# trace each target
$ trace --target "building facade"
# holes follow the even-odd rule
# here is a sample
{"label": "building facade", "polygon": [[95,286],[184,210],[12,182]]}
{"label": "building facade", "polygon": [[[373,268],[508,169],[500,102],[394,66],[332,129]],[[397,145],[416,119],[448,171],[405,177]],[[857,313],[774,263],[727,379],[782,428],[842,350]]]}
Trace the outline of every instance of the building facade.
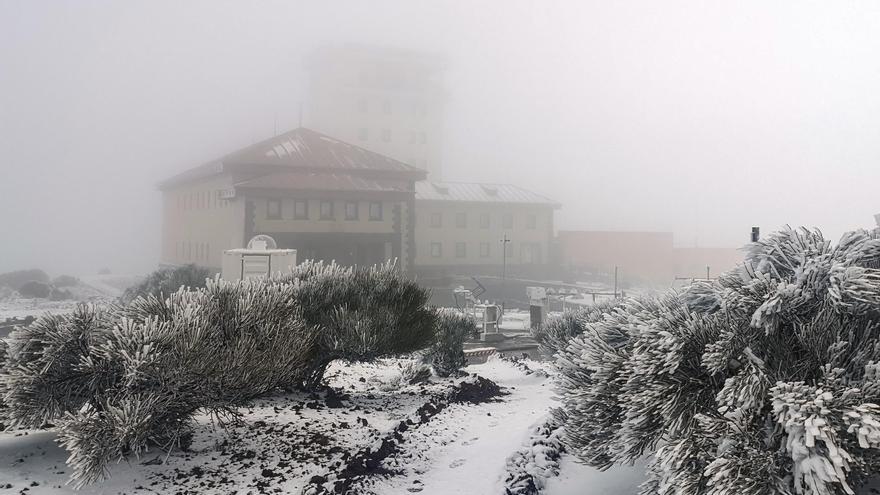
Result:
{"label": "building facade", "polygon": [[297,259],[313,259],[338,262],[346,265],[379,263],[396,258],[403,269],[410,269],[414,260],[414,209],[415,181],[425,178],[425,172],[398,161],[310,130],[300,128],[232,153],[210,163],[188,170],[160,183],[163,199],[162,263],[167,265],[194,264],[214,268],[219,268],[222,252],[227,249],[243,247],[252,236],[263,233],[272,236],[280,248],[297,249]]}
{"label": "building facade", "polygon": [[674,246],[673,232],[576,231],[560,231],[558,235],[562,265],[569,271],[587,274],[594,280],[608,279],[613,276],[616,267],[622,280],[635,285],[651,284],[667,287],[677,278],[704,278],[708,275],[714,277],[733,268],[744,259],[744,252],[734,248],[682,248]]}
{"label": "building facade", "polygon": [[560,205],[539,194],[511,185],[452,182],[423,181],[416,183],[415,264],[420,271],[471,274],[497,274],[502,266],[509,268],[509,273],[527,273],[538,272],[550,263],[551,244],[554,236],[554,212]]}
{"label": "building facade", "polygon": [[325,47],[312,53],[305,62],[309,73],[309,86],[306,104],[306,122],[311,128],[424,170],[428,171],[432,180],[440,180],[442,167],[442,132],[444,97],[440,76],[445,66],[443,59],[435,55],[392,49],[354,45]]}

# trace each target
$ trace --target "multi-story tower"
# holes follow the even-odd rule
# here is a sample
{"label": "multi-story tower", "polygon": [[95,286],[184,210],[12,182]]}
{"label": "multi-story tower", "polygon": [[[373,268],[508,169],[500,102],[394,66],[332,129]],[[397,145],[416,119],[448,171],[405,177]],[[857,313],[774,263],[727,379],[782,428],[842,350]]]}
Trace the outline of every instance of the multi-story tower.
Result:
{"label": "multi-story tower", "polygon": [[393,49],[352,45],[324,47],[315,51],[308,57],[306,65],[310,75],[305,120],[307,126],[326,134],[427,171],[431,180],[442,180],[442,131],[444,94],[439,77],[445,66],[444,58],[434,55]]}

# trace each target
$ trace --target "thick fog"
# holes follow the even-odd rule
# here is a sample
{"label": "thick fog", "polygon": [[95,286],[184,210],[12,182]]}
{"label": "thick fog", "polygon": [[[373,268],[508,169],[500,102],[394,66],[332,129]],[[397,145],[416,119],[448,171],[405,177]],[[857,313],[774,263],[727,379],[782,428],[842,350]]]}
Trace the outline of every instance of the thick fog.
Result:
{"label": "thick fog", "polygon": [[92,273],[105,266],[117,272],[146,272],[159,262],[160,194],[155,185],[162,178],[296,126],[307,83],[302,58],[314,48],[333,43],[380,45],[442,54],[449,63],[443,77],[447,95],[443,166],[445,179],[516,183],[546,194],[564,205],[557,215],[558,229],[674,231],[679,246],[738,246],[746,241],[752,224],[766,231],[786,224],[816,226],[834,237],[848,229],[871,226],[880,204],[880,4],[873,2],[744,1],[740,2],[606,1],[531,2],[500,0],[482,2],[342,1],[0,1],[0,271],[39,266],[51,272]]}

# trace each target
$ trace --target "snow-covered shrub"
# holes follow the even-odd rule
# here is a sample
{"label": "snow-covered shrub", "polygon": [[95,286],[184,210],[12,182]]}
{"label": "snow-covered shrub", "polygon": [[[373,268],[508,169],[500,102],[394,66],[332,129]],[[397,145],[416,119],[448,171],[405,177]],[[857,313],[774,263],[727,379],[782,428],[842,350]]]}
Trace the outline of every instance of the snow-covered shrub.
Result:
{"label": "snow-covered shrub", "polygon": [[294,296],[309,330],[315,336],[310,367],[305,383],[310,389],[319,386],[328,365],[336,359],[351,361],[370,361],[383,357],[405,354],[425,348],[433,341],[436,313],[427,306],[429,292],[402,275],[392,263],[368,267],[347,267],[319,262],[305,262],[293,269],[291,273],[272,279],[279,283],[294,283],[296,287]]}
{"label": "snow-covered shrub", "polygon": [[21,285],[18,289],[20,295],[25,298],[49,298],[53,291],[52,286],[47,283],[38,281],[28,281]]}
{"label": "snow-covered shrub", "polygon": [[563,423],[567,448],[589,465],[604,468],[654,454],[644,494],[742,495],[777,494],[829,495],[852,494],[880,464],[880,230],[848,232],[835,247],[817,231],[787,229],[750,246],[743,265],[713,281],[693,284],[682,292],[644,300],[626,300],[618,309],[591,323],[557,355],[561,409],[555,415]]}
{"label": "snow-covered shrub", "polygon": [[74,276],[68,275],[61,275],[56,277],[52,280],[52,284],[56,287],[74,287],[80,284],[80,280]]}
{"label": "snow-covered shrub", "polygon": [[122,302],[130,302],[139,296],[154,295],[160,298],[165,298],[182,287],[195,288],[205,287],[207,279],[211,278],[216,274],[212,270],[192,264],[175,267],[165,267],[155,271],[135,285],[126,289],[121,296]]}
{"label": "snow-covered shrub", "polygon": [[108,323],[101,320],[106,316],[106,312],[92,305],[80,305],[71,314],[49,315],[40,318],[30,325],[18,327],[9,335],[7,356],[0,378],[0,385],[10,417],[17,426],[28,428],[38,428],[49,422],[62,417],[64,413],[77,410],[116,380],[119,371],[116,364],[95,360],[92,352],[101,346],[109,333],[106,328]]}
{"label": "snow-covered shrub", "polygon": [[37,269],[30,269],[28,270],[21,270],[0,274],[0,286],[5,286],[17,290],[23,285],[28,282],[33,281],[45,283],[49,283],[50,279],[48,275],[43,270]]}
{"label": "snow-covered shrub", "polygon": [[620,304],[615,300],[596,303],[586,307],[566,310],[563,314],[551,317],[542,325],[533,331],[533,335],[544,353],[548,355],[553,355],[559,350],[564,348],[573,337],[581,335],[588,324],[594,323],[603,318],[605,314],[611,311]]}
{"label": "snow-covered shrub", "polygon": [[448,310],[439,310],[438,315],[435,334],[435,340],[427,354],[435,373],[439,376],[449,376],[457,372],[468,363],[463,351],[465,341],[476,333],[477,329],[475,321],[467,315],[456,311]]}
{"label": "snow-covered shrub", "polygon": [[303,380],[311,341],[293,294],[294,285],[257,280],[238,282],[210,281],[204,289],[178,291],[163,299],[151,295],[136,299],[126,306],[99,310],[91,306],[81,306],[71,315],[47,316],[12,333],[6,364],[0,376],[9,417],[16,426],[37,427],[51,421],[58,426],[59,440],[70,452],[69,463],[78,482],[85,483],[104,478],[107,463],[131,455],[136,455],[153,445],[169,448],[186,444],[190,434],[188,422],[197,409],[218,415],[234,414],[234,408],[281,385]]}
{"label": "snow-covered shrub", "polygon": [[505,495],[539,495],[545,487],[547,480],[559,474],[559,459],[565,451],[564,446],[561,440],[562,430],[554,418],[550,418],[533,428],[530,436],[523,447],[509,456],[506,462],[504,481]]}
{"label": "snow-covered shrub", "polygon": [[425,382],[429,380],[431,376],[431,367],[419,360],[415,359],[408,361],[402,365],[400,373],[400,382],[406,384],[416,384]]}
{"label": "snow-covered shrub", "polygon": [[417,355],[398,364],[400,370],[386,381],[384,381],[379,385],[379,389],[386,392],[399,390],[401,387],[426,382],[431,378],[432,374],[431,367],[422,360],[423,356]]}

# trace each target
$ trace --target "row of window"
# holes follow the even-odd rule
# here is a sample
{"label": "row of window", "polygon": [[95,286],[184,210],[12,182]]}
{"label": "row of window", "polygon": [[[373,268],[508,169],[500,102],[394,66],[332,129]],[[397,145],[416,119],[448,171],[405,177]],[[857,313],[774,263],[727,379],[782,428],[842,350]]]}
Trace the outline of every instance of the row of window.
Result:
{"label": "row of window", "polygon": [[195,261],[208,261],[210,250],[210,243],[183,241],[178,241],[176,244],[176,258],[180,260]]}
{"label": "row of window", "polygon": [[202,191],[192,192],[185,194],[178,195],[177,200],[177,208],[180,210],[206,209],[211,208],[224,208],[229,205],[229,201],[221,198],[221,190],[214,190],[212,191]]}
{"label": "row of window", "polygon": [[[427,144],[427,135],[425,131],[410,131],[408,140],[409,144]],[[383,142],[389,143],[392,142],[392,130],[389,128],[384,128],[379,131],[379,139]],[[370,140],[370,130],[367,128],[359,128],[358,133],[358,139],[361,141],[366,141]]]}
{"label": "row of window", "polygon": [[[320,220],[336,220],[335,210],[335,202],[327,200],[320,200],[318,210]],[[283,219],[282,203],[280,199],[269,199],[267,202],[267,219],[272,220],[279,220]],[[293,217],[294,220],[309,220],[309,202],[306,200],[294,200]],[[344,219],[348,221],[357,221],[360,217],[360,203],[356,201],[346,201],[344,204]],[[378,201],[368,202],[368,220],[373,221],[383,221],[383,212],[382,203]]]}
{"label": "row of window", "polygon": [[[540,243],[529,242],[520,244],[520,254],[523,261],[529,263],[540,263]],[[432,242],[429,244],[430,254],[431,258],[439,258],[443,257],[443,242]],[[454,258],[467,258],[467,242],[454,242]],[[480,242],[479,247],[479,258],[490,258],[492,255],[492,243],[486,242]],[[508,258],[513,257],[514,251],[514,246],[508,246],[505,248],[497,248]]]}
{"label": "row of window", "polygon": [[[411,105],[411,114],[423,117],[427,114],[427,106],[422,102],[413,102]],[[357,102],[357,108],[358,112],[365,114],[371,113],[371,106],[370,101],[366,98],[360,98]],[[381,113],[387,115],[392,115],[394,110],[392,101],[388,99],[384,99],[379,106],[381,107]]]}
{"label": "row of window", "polygon": [[[442,212],[431,212],[429,219],[429,224],[431,228],[443,228],[443,216]],[[454,218],[454,224],[456,228],[468,228],[468,216],[466,212],[456,212]],[[478,220],[478,226],[482,229],[488,229],[492,227],[491,216],[489,213],[480,213]],[[513,229],[514,218],[512,213],[503,213],[501,217],[501,225],[503,229]],[[525,229],[537,229],[537,214],[527,214],[525,220]]]}

